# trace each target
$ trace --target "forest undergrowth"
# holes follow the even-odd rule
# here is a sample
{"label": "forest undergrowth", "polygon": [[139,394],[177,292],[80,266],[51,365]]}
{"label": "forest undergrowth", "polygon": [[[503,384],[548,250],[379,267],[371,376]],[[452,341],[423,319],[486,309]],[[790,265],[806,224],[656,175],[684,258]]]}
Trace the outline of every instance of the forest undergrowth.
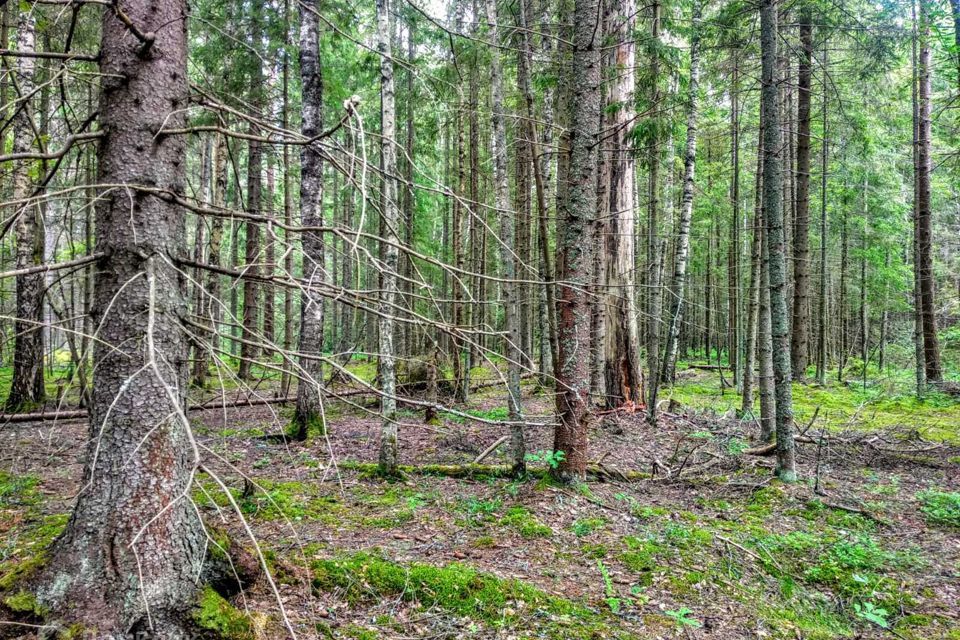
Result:
{"label": "forest undergrowth", "polygon": [[[202,443],[218,456],[213,468],[231,489],[229,499],[213,479],[200,475],[193,497],[206,521],[234,558],[251,557],[252,542],[231,505],[235,502],[262,547],[278,591],[261,575],[229,603],[210,589],[203,590],[195,610],[195,621],[219,638],[280,638],[284,614],[303,638],[810,638],[960,638],[956,606],[960,593],[960,452],[955,436],[941,437],[960,414],[960,402],[946,396],[898,411],[896,398],[864,398],[864,391],[830,385],[832,404],[810,422],[804,408],[818,401],[816,387],[797,392],[800,483],[787,486],[772,478],[772,457],[751,454],[756,426],[735,416],[718,398],[736,406],[731,389],[719,396],[718,372],[685,368],[655,432],[640,413],[597,412],[591,435],[591,479],[572,486],[555,485],[541,470],[550,465],[552,396],[532,379],[524,382],[524,413],[545,426],[528,428],[530,476],[519,480],[500,477],[505,454],[496,451],[478,465],[470,464],[508,430],[445,413],[431,426],[411,407],[401,408],[400,462],[415,467],[392,482],[375,475],[379,418],[363,399],[327,403],[327,432],[300,444],[262,437],[283,431],[289,409],[264,406],[191,413]],[[82,472],[81,450],[72,444],[86,437],[82,420],[9,425],[0,434],[5,452],[0,487],[0,589],[24,574],[63,527]],[[492,389],[474,393],[465,412],[482,419],[503,420],[502,394]],[[5,607],[22,611],[34,605],[28,596],[7,593]],[[362,364],[351,365],[360,376],[369,375]]]}

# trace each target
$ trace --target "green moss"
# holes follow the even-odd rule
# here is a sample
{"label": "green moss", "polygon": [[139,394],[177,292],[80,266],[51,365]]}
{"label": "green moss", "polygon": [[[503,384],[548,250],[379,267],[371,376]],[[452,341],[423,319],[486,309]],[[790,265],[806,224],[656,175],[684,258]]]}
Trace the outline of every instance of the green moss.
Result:
{"label": "green moss", "polygon": [[12,611],[16,613],[29,615],[39,618],[43,618],[46,613],[45,609],[38,603],[35,594],[22,590],[14,594],[4,598],[4,604]]}
{"label": "green moss", "polygon": [[[359,553],[321,561],[314,563],[314,588],[321,591],[342,590],[348,601],[400,597],[407,601],[415,601],[426,607],[437,607],[457,615],[464,616],[494,627],[509,627],[519,625],[528,633],[532,625],[542,625],[547,637],[580,638],[598,637],[606,628],[602,616],[582,605],[546,593],[537,588],[517,580],[503,579],[479,572],[467,565],[455,563],[443,567],[417,563],[402,565],[370,553]],[[559,628],[563,629],[562,635],[553,635]]]}
{"label": "green moss", "polygon": [[37,477],[33,475],[15,475],[0,470],[0,508],[5,508],[33,506],[40,502],[40,496],[37,486],[39,482]]}
{"label": "green moss", "polygon": [[234,607],[207,585],[201,592],[192,614],[193,620],[200,628],[214,633],[224,640],[252,640],[254,636],[252,623],[249,617]]}
{"label": "green moss", "polygon": [[[305,430],[307,439],[317,437],[321,437],[327,434],[327,429],[324,417],[321,413],[316,413],[308,416],[306,420]],[[287,430],[287,437],[292,438],[299,436],[302,425],[296,417],[291,422]]]}
{"label": "green moss", "polygon": [[47,553],[40,553],[12,565],[0,579],[0,592],[8,591],[16,586],[17,584],[33,575],[43,567],[47,560]]}
{"label": "green moss", "polygon": [[380,636],[376,631],[353,624],[348,624],[343,627],[342,632],[344,636],[358,640],[377,640]]}
{"label": "green moss", "polygon": [[604,526],[606,522],[605,518],[595,517],[587,518],[575,520],[571,526],[571,531],[578,537],[585,537]]}
{"label": "green moss", "polygon": [[552,528],[541,522],[534,516],[523,506],[516,505],[509,508],[501,519],[500,523],[516,530],[522,537],[527,539],[551,537],[554,533]]}

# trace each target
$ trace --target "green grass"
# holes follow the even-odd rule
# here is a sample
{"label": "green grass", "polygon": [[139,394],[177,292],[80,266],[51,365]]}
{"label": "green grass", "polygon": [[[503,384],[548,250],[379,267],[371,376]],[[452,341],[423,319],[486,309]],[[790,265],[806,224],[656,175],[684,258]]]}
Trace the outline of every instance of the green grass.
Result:
{"label": "green grass", "polygon": [[[873,383],[865,389],[859,384],[844,385],[828,379],[826,387],[796,383],[792,386],[796,421],[802,425],[809,421],[819,406],[819,413],[816,426],[834,430],[877,430],[895,427],[915,428],[924,438],[960,444],[960,400],[943,394],[931,393],[919,400],[908,383],[899,372],[880,383]],[[664,390],[664,397],[674,400],[685,406],[722,414],[741,409],[742,397],[729,387],[721,392],[719,375],[714,372],[696,371],[693,376],[685,376],[674,386]],[[759,411],[759,400],[754,405],[755,411]],[[682,363],[677,370],[684,371]],[[726,380],[730,382],[729,374],[725,374]]]}
{"label": "green grass", "polygon": [[520,637],[575,638],[598,638],[624,637],[611,628],[605,615],[579,603],[552,595],[519,580],[505,579],[481,572],[467,565],[457,563],[441,566],[418,563],[401,564],[372,553],[363,552],[314,562],[314,587],[317,591],[340,591],[349,602],[374,601],[397,597],[409,602],[417,602],[425,608],[437,607],[451,613],[494,628],[515,628],[522,633]]}
{"label": "green grass", "polygon": [[936,525],[948,528],[960,529],[960,493],[931,490],[920,493],[917,497],[921,500],[921,510],[930,524]]}

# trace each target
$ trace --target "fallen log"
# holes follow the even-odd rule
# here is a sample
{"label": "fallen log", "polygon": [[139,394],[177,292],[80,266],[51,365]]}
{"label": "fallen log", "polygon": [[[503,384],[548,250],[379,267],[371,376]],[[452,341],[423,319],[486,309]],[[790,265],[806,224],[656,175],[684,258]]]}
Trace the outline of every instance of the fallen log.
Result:
{"label": "fallen log", "polygon": [[[60,421],[86,419],[88,415],[87,410],[74,410],[15,414],[0,414],[0,425],[22,423],[50,421]],[[295,395],[275,398],[249,398],[236,400],[225,404],[207,401],[198,405],[191,405],[187,411],[197,411],[212,410],[224,408],[235,408],[287,403],[295,401]]]}
{"label": "fallen log", "polygon": [[[506,478],[513,477],[513,468],[509,465],[488,465],[468,463],[464,464],[445,464],[399,465],[398,470],[404,475],[437,475],[458,478]],[[650,479],[650,473],[635,471],[621,471],[594,465],[587,467],[587,481],[617,480],[622,481],[632,481]],[[337,462],[337,468],[375,475],[379,472],[379,465],[375,463],[348,461]],[[535,477],[544,477],[549,475],[549,469],[527,467],[527,475]]]}
{"label": "fallen log", "polygon": [[[776,450],[776,442],[761,446],[744,450],[742,453],[749,455],[760,456],[766,456],[773,455]],[[806,436],[794,435],[794,442],[813,444],[817,443],[816,439]]]}

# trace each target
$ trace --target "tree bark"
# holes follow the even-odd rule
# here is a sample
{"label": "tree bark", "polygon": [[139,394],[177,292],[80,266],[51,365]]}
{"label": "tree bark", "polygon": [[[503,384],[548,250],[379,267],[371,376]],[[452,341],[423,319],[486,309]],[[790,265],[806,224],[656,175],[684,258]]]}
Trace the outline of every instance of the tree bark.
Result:
{"label": "tree bark", "polygon": [[555,432],[554,451],[564,453],[564,458],[553,472],[562,481],[584,478],[586,472],[588,439],[589,361],[585,356],[589,349],[589,303],[585,292],[589,281],[592,252],[589,243],[597,202],[597,145],[599,140],[600,108],[599,0],[575,0],[574,43],[572,65],[572,113],[569,199],[562,225],[558,230],[559,268],[558,306],[559,324],[558,328],[559,362],[556,407],[559,419]]}
{"label": "tree bark", "polygon": [[776,84],[776,69],[778,42],[777,15],[778,0],[763,0],[761,6],[762,91],[763,98],[762,115],[764,130],[763,199],[769,254],[769,282],[771,331],[776,400],[777,476],[786,483],[796,481],[795,454],[792,427],[793,415],[786,293],[786,266],[784,240],[784,220],[782,204],[781,133],[778,90]]}
{"label": "tree bark", "polygon": [[[693,15],[693,34],[690,47],[690,72],[688,88],[687,138],[684,159],[684,174],[680,217],[677,232],[670,318],[660,379],[665,383],[673,381],[681,324],[684,310],[689,252],[690,230],[693,208],[695,180],[699,86],[700,0],[694,0]],[[706,344],[709,351],[710,317],[708,312],[706,323],[707,340]],[[708,255],[708,276],[712,269]],[[710,306],[709,297],[705,309],[709,312]],[[707,294],[711,289],[708,280]],[[708,361],[710,356],[708,351],[707,356]]]}
{"label": "tree bark", "polygon": [[[40,272],[16,276],[15,337],[13,376],[10,392],[6,402],[6,411],[28,411],[45,402],[43,371],[44,346],[43,318],[44,276]],[[14,132],[13,153],[27,153],[33,148],[36,132],[30,100],[34,92],[36,60],[30,57],[17,57],[13,76],[19,97],[14,107],[13,126]],[[16,269],[23,269],[42,264],[44,255],[44,226],[41,206],[35,201],[17,205],[15,229],[16,241]],[[17,49],[24,52],[34,52],[36,45],[36,18],[33,11],[19,12],[17,35]],[[16,163],[13,173],[13,199],[19,202],[32,196],[29,162]]]}
{"label": "tree bark", "polygon": [[604,63],[607,81],[603,130],[610,132],[602,144],[600,209],[604,260],[603,333],[603,369],[606,407],[635,406],[642,402],[642,380],[640,372],[635,279],[634,179],[635,169],[629,134],[635,117],[635,49],[633,34],[636,25],[634,0],[604,0],[605,37],[616,44],[605,50]]}
{"label": "tree bark", "polygon": [[[258,224],[249,222],[245,224],[246,233],[245,244],[245,269],[252,277],[244,280],[243,293],[243,303],[242,334],[244,339],[240,347],[240,359],[238,375],[242,380],[250,380],[252,376],[252,366],[258,355],[260,305],[262,296],[261,288],[256,278],[260,273],[260,229]],[[248,146],[247,189],[247,212],[258,217],[261,213],[263,153],[260,140],[250,139]],[[263,79],[261,58],[254,52],[251,56],[251,71],[250,86],[251,100],[254,110],[258,112],[261,105],[261,95]],[[260,10],[255,3],[251,8],[252,16],[252,27],[251,40],[256,50],[262,34]],[[250,122],[249,134],[259,136],[259,129],[255,123]]]}
{"label": "tree bark", "polygon": [[397,272],[399,256],[396,244],[399,218],[396,177],[396,149],[394,81],[392,51],[392,27],[391,8],[386,0],[377,0],[377,48],[380,56],[382,151],[384,198],[383,222],[384,234],[382,289],[380,296],[379,337],[380,376],[383,395],[381,402],[382,420],[379,465],[380,471],[385,475],[397,474],[398,454],[398,425],[396,419],[396,379],[394,345],[394,304],[397,293]]}
{"label": "tree bark", "polygon": [[[65,623],[78,622],[107,636],[153,632],[158,637],[181,638],[185,616],[194,601],[204,545],[202,529],[188,498],[199,459],[185,414],[188,345],[182,321],[186,311],[184,279],[173,266],[182,256],[185,244],[184,210],[164,199],[134,192],[133,207],[127,191],[104,190],[97,206],[97,249],[103,256],[96,272],[94,314],[99,331],[94,350],[95,381],[87,462],[81,492],[66,529],[51,549],[49,562],[38,578],[38,601]],[[100,146],[100,184],[153,185],[182,196],[185,190],[186,137],[154,135],[161,127],[185,127],[188,102],[186,3],[182,0],[159,3],[143,0],[130,0],[123,5],[129,19],[156,38],[146,53],[113,12],[104,11],[101,53],[102,93],[99,111],[104,136]]]}
{"label": "tree bark", "polygon": [[[504,311],[505,356],[507,369],[507,398],[508,414],[511,421],[511,444],[510,449],[514,473],[519,476],[525,473],[525,447],[520,385],[521,351],[521,329],[518,315],[519,307],[514,281],[518,270],[519,259],[514,249],[514,212],[510,211],[503,87],[503,76],[499,50],[493,50],[491,58],[492,127],[491,148],[493,161],[495,206],[499,222],[500,285],[501,305]],[[485,0],[490,42],[499,45],[498,22],[496,0]]]}
{"label": "tree bark", "polygon": [[[652,426],[656,426],[657,414],[657,404],[660,379],[660,326],[662,309],[661,270],[661,253],[658,233],[660,197],[659,184],[660,154],[660,135],[656,132],[648,150],[649,155],[647,225],[647,275],[646,279],[647,299],[646,341],[647,375],[647,419]],[[651,8],[652,14],[651,29],[654,47],[651,63],[651,76],[653,80],[651,100],[658,117],[660,100],[659,81],[660,12],[661,8],[659,0],[654,0]]]}
{"label": "tree bark", "polygon": [[932,254],[933,244],[930,177],[932,168],[931,147],[931,83],[932,67],[928,0],[919,0],[920,14],[919,88],[918,93],[919,106],[917,224],[918,229],[919,271],[924,350],[925,376],[928,383],[940,382],[943,378],[937,330],[934,275]]}
{"label": "tree bark", "polygon": [[[322,362],[317,356],[322,353],[324,334],[324,299],[312,289],[306,289],[301,300],[301,324],[298,350],[302,355],[299,365],[296,407],[291,432],[292,437],[301,441],[306,440],[311,430],[322,432],[324,428],[322,408],[321,387],[323,379]],[[323,81],[319,53],[319,1],[311,6],[301,6],[300,44],[299,51],[302,88],[301,131],[304,138],[315,138],[323,129]],[[306,227],[323,225],[323,214],[321,205],[323,188],[323,172],[322,153],[319,144],[308,144],[301,148],[300,187],[301,224]],[[306,281],[325,284],[328,278],[326,269],[324,240],[321,233],[309,231],[302,234],[303,269]]]}
{"label": "tree bark", "polygon": [[805,380],[808,361],[810,327],[809,322],[809,211],[811,100],[813,42],[812,11],[809,6],[804,6],[800,15],[800,34],[801,52],[798,75],[798,114],[796,154],[796,214],[794,220],[793,251],[794,292],[792,313],[791,356],[794,379]]}

